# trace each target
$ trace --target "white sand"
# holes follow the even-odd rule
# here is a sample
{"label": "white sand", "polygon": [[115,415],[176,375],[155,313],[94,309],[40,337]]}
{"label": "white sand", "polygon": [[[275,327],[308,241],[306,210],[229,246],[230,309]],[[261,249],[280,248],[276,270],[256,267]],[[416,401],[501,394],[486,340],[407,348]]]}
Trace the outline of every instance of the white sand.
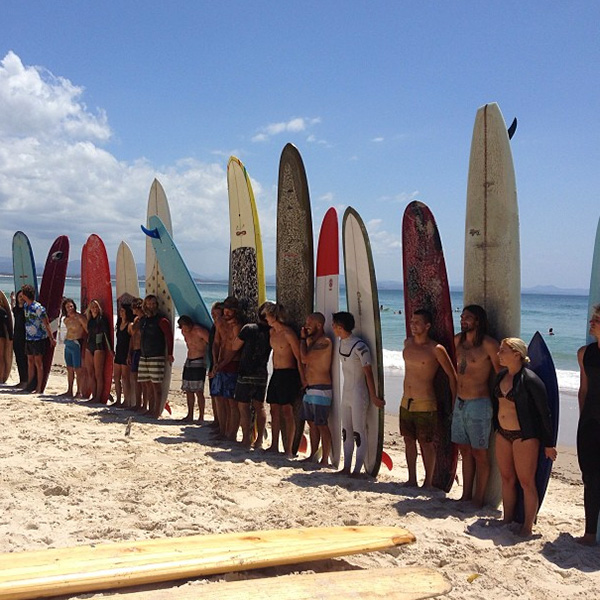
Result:
{"label": "white sand", "polygon": [[[454,588],[447,598],[464,599],[519,598],[523,599],[590,598],[600,597],[600,548],[584,548],[573,541],[583,530],[583,492],[573,448],[562,448],[532,540],[522,541],[510,528],[487,526],[501,514],[493,510],[476,511],[452,501],[461,495],[461,485],[455,485],[446,499],[441,491],[429,494],[402,488],[398,484],[408,476],[395,416],[388,417],[384,443],[395,464],[392,471],[383,470],[377,481],[353,481],[328,471],[316,471],[288,459],[212,442],[210,429],[166,419],[156,422],[135,416],[130,437],[124,436],[129,412],[79,405],[52,396],[65,390],[65,369],[55,365],[44,397],[18,395],[8,388],[0,389],[2,424],[0,432],[0,552],[6,552],[72,546],[79,544],[194,534],[315,526],[368,524],[406,527],[416,535],[417,543],[390,551],[211,578],[210,581],[272,576],[295,572],[400,566],[425,566],[440,570]],[[175,419],[185,416],[185,400],[178,388],[180,372],[176,369],[171,400]],[[126,596],[124,591],[79,595],[86,598]],[[205,585],[206,579],[158,586],[165,587]],[[472,574],[480,575],[469,583]]]}

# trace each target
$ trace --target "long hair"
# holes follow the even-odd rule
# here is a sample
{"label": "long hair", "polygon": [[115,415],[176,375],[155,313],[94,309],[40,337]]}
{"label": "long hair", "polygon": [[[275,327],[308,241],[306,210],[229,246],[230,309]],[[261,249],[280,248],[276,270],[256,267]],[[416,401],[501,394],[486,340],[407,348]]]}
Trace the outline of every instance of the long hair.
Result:
{"label": "long hair", "polygon": [[94,303],[97,306],[98,310],[98,316],[101,317],[103,316],[103,311],[101,306],[98,300],[94,299],[92,299],[89,303],[85,313],[88,320],[91,318],[91,307]]}
{"label": "long hair", "polygon": [[[486,310],[479,305],[473,304],[464,307],[463,310],[469,312],[475,316],[477,320],[476,333],[475,332],[474,346],[480,346],[488,332],[488,322]],[[460,339],[461,344],[466,341],[466,332],[461,332]]]}

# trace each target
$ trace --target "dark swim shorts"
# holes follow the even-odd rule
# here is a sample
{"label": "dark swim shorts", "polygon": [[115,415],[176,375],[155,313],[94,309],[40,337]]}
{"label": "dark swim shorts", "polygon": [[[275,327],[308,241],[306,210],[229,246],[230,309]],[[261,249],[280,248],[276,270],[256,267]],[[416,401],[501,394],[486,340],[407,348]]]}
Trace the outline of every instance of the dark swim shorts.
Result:
{"label": "dark swim shorts", "polygon": [[267,403],[271,404],[284,405],[293,404],[299,397],[301,389],[301,382],[299,373],[297,369],[274,369],[269,384],[267,394]]}

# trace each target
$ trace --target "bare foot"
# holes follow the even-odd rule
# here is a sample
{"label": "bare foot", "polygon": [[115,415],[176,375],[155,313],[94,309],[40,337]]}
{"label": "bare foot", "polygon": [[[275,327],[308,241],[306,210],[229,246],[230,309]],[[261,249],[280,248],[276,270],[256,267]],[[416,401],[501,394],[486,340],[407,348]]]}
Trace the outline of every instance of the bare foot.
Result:
{"label": "bare foot", "polygon": [[402,488],[403,487],[418,487],[417,481],[411,480],[407,480],[407,481],[400,484]]}
{"label": "bare foot", "polygon": [[597,543],[595,534],[585,534],[580,538],[576,538],[576,542],[579,544],[587,546],[596,546]]}
{"label": "bare foot", "polygon": [[186,422],[190,423],[193,422],[193,415],[187,414],[184,418],[180,419],[180,422]]}

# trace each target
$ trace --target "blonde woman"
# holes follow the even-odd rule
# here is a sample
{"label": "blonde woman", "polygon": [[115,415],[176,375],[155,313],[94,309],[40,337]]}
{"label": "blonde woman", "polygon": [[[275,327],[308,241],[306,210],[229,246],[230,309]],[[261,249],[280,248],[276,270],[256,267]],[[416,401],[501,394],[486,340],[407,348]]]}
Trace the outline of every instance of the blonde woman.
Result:
{"label": "blonde woman", "polygon": [[521,536],[530,536],[539,505],[539,500],[535,480],[540,444],[542,444],[546,457],[554,461],[558,453],[553,445],[553,433],[545,385],[537,375],[526,366],[529,362],[526,343],[518,338],[506,338],[501,342],[498,354],[499,362],[502,368],[496,378],[494,389],[494,418],[496,429],[496,456],[502,480],[502,496],[504,512],[503,522],[508,523],[514,521],[517,498],[517,481],[523,490],[524,518],[520,532]]}
{"label": "blonde woman", "polygon": [[99,301],[94,299],[90,301],[86,311],[88,337],[87,337],[86,360],[86,369],[88,380],[88,385],[91,390],[92,398],[87,402],[92,403],[102,403],[102,398],[104,382],[104,365],[107,351],[112,351],[108,344],[109,336],[109,325],[100,305]]}

